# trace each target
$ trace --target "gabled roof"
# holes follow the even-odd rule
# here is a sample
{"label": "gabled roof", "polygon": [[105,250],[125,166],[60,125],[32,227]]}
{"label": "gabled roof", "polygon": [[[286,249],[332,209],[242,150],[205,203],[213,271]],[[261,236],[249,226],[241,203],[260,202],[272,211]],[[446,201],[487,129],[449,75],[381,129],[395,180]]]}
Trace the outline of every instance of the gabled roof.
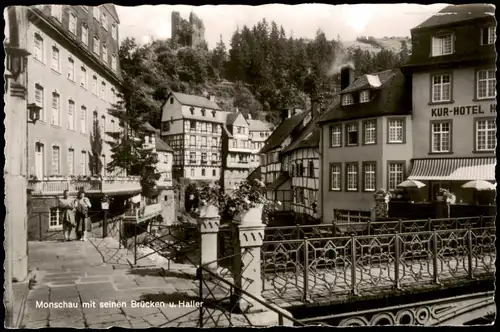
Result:
{"label": "gabled roof", "polygon": [[364,118],[391,115],[401,115],[410,114],[412,109],[411,91],[408,87],[404,76],[400,70],[393,70],[394,75],[384,82],[380,89],[373,91],[372,97],[368,103],[357,103],[350,105],[342,106],[338,103],[324,114],[319,120],[317,124],[322,124],[328,122],[334,122],[352,120]]}
{"label": "gabled roof", "polygon": [[271,130],[271,124],[263,122],[264,121],[258,120],[248,119],[247,121],[249,124],[249,131],[267,131]]}
{"label": "gabled roof", "polygon": [[219,106],[215,102],[210,100],[205,97],[175,92],[171,92],[172,95],[183,105],[193,106],[197,107],[210,109],[221,110]]}
{"label": "gabled roof", "polygon": [[106,7],[113,17],[117,22],[119,25],[120,23],[119,16],[116,10],[115,5],[111,3],[107,3],[107,4],[102,5]]}
{"label": "gabled roof", "polygon": [[261,175],[261,168],[260,166],[255,169],[247,176],[247,180],[251,180],[253,179],[260,180],[262,176]]}
{"label": "gabled roof", "polygon": [[389,80],[395,75],[394,70],[388,70],[380,72],[371,74],[366,74],[358,78],[350,85],[346,88],[340,92],[342,94],[361,90],[368,89],[379,89]]}
{"label": "gabled roof", "polygon": [[458,22],[491,16],[495,17],[495,7],[490,4],[482,4],[478,3],[476,4],[450,5],[444,8],[436,14],[431,17],[413,29],[415,29],[442,26]]}
{"label": "gabled roof", "polygon": [[231,112],[233,113],[228,113],[226,119],[226,124],[229,125],[233,125],[234,123],[238,118],[240,116],[242,117],[248,127],[248,123],[247,121],[240,112]]}
{"label": "gabled roof", "polygon": [[174,150],[165,142],[161,139],[159,134],[158,133],[155,137],[155,147],[157,151],[170,152],[174,152]]}
{"label": "gabled roof", "polygon": [[155,128],[148,122],[147,122],[142,125],[142,126],[145,131],[149,132],[153,132],[158,133],[159,131],[160,130]]}
{"label": "gabled roof", "polygon": [[290,136],[295,129],[309,113],[311,111],[304,111],[293,116],[283,121],[272,133],[266,141],[266,143],[259,153],[266,153],[272,150],[281,145],[286,138]]}

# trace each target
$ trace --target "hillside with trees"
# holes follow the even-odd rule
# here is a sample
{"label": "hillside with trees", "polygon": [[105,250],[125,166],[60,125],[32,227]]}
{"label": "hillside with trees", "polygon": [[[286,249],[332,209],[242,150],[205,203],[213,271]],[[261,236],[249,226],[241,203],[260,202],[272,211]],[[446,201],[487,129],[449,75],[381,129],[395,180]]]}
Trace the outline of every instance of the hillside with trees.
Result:
{"label": "hillside with trees", "polygon": [[374,72],[398,67],[408,54],[408,48],[396,51],[377,44],[381,51],[373,52],[357,47],[346,48],[340,40],[328,40],[323,32],[319,30],[313,40],[299,39],[287,36],[283,28],[273,22],[269,23],[264,19],[252,27],[245,26],[234,31],[229,45],[225,45],[221,40],[212,51],[204,45],[196,48],[184,47],[181,40],[156,40],[141,46],[133,39],[126,39],[122,42],[119,53],[123,75],[129,87],[140,100],[137,104],[131,105],[142,118],[159,129],[162,104],[169,91],[201,95],[208,93],[215,96],[222,109],[233,111],[236,107],[245,114],[249,113],[255,118],[259,118],[277,123],[279,119],[276,112],[287,107],[309,107],[310,98],[328,96],[338,84],[340,67],[348,63],[353,64],[358,74]]}

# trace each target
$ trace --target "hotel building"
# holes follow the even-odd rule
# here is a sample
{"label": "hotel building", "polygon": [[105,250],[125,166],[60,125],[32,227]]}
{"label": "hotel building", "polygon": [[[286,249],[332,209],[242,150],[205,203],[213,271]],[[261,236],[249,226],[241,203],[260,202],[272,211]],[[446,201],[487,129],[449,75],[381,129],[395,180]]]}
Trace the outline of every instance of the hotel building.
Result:
{"label": "hotel building", "polygon": [[434,201],[440,188],[447,188],[457,196],[457,203],[469,203],[473,201],[473,190],[459,188],[466,182],[472,180],[495,181],[496,152],[496,55],[495,48],[496,32],[495,9],[493,5],[478,4],[446,6],[442,11],[411,30],[413,49],[409,63],[403,68],[412,82],[413,98],[413,130],[413,166],[408,178],[424,182],[427,186],[422,189],[425,200]]}

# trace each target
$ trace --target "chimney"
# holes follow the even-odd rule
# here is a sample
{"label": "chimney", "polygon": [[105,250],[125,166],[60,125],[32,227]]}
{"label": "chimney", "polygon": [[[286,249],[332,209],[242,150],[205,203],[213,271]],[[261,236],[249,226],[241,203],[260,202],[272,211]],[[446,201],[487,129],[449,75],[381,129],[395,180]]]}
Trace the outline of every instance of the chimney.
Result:
{"label": "chimney", "polygon": [[213,95],[209,95],[209,100],[213,102],[215,102],[215,96]]}
{"label": "chimney", "polygon": [[354,69],[350,66],[346,66],[341,69],[341,73],[340,77],[341,81],[341,90],[343,90],[353,83],[354,79]]}
{"label": "chimney", "polygon": [[252,120],[251,114],[248,114],[248,120]]}

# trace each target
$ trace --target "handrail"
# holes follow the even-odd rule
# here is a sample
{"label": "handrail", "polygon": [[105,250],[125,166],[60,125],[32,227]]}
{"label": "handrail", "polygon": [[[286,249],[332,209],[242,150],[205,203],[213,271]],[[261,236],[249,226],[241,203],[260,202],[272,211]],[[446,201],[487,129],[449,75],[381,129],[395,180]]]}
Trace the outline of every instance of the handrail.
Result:
{"label": "handrail", "polygon": [[200,265],[200,269],[204,272],[210,274],[214,278],[224,283],[231,288],[235,290],[241,294],[243,294],[248,297],[262,305],[268,309],[278,314],[280,318],[280,323],[283,318],[287,319],[299,326],[306,326],[302,322],[285,313],[279,311],[271,305],[265,301],[263,301],[254,295],[233,284],[205,267],[207,264],[203,265]]}

